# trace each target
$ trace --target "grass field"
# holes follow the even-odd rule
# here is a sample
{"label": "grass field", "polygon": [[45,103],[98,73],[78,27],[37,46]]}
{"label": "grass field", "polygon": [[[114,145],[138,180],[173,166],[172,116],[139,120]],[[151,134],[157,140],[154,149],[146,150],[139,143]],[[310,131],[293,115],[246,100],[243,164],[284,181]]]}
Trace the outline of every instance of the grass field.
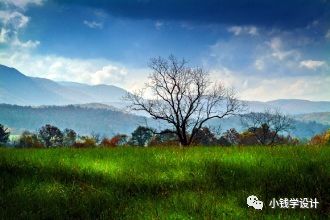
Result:
{"label": "grass field", "polygon": [[[2,219],[62,219],[66,218],[87,219],[240,219],[262,218],[271,219],[313,219],[328,218],[330,211],[330,147],[243,147],[221,148],[204,147],[184,149],[168,148],[69,149],[51,149],[47,150],[27,149],[0,149],[0,214]],[[273,197],[278,198],[317,198],[320,203],[317,209],[282,209],[269,207],[269,203]],[[262,211],[247,207],[246,198],[250,195],[255,195],[266,204]]]}

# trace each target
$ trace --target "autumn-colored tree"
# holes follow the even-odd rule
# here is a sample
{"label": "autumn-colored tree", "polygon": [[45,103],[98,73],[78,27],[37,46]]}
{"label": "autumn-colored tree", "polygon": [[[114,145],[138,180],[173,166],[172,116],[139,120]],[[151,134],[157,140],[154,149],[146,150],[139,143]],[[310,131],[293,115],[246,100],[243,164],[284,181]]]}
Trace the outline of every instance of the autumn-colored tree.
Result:
{"label": "autumn-colored tree", "polygon": [[313,137],[311,139],[309,143],[311,145],[321,145],[330,144],[330,130],[328,130],[328,131],[321,134],[316,135]]}
{"label": "autumn-colored tree", "polygon": [[121,134],[117,134],[119,135],[116,135],[110,139],[108,138],[103,138],[100,145],[104,147],[115,147],[125,145],[127,141],[127,135]]}
{"label": "autumn-colored tree", "polygon": [[21,135],[18,141],[18,143],[17,147],[26,148],[43,148],[44,146],[40,140],[39,139],[37,135],[28,131],[24,131]]}
{"label": "autumn-colored tree", "polygon": [[94,138],[87,136],[84,136],[80,137],[80,140],[76,142],[73,146],[73,147],[78,148],[85,148],[96,147],[96,142]]}

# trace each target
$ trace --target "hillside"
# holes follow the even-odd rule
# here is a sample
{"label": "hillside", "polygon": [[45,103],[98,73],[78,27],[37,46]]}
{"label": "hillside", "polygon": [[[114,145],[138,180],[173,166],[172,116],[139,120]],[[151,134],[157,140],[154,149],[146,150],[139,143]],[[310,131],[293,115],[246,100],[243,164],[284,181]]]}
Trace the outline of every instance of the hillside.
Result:
{"label": "hillside", "polygon": [[330,125],[330,112],[322,112],[318,113],[314,113],[304,114],[297,115],[294,117],[298,120],[309,122],[313,122],[312,121],[323,124]]}
{"label": "hillside", "polygon": [[25,130],[35,131],[42,126],[48,123],[55,125],[61,129],[70,128],[75,130],[78,134],[83,135],[91,134],[93,132],[100,133],[98,134],[111,136],[118,133],[124,133],[129,134],[139,125],[145,125],[146,119],[142,117],[117,111],[110,107],[106,108],[103,105],[101,109],[96,106],[92,108],[87,105],[50,106],[34,107],[0,104],[0,122],[11,128],[13,134],[19,134]]}
{"label": "hillside", "polygon": [[[138,125],[147,125],[158,129],[166,127],[155,121],[144,117],[122,112],[111,106],[95,103],[85,104],[61,106],[48,106],[34,107],[0,104],[0,122],[11,128],[13,134],[19,134],[25,130],[35,131],[42,126],[48,123],[55,125],[62,129],[67,128],[71,128],[78,132],[81,135],[91,134],[93,132],[100,133],[98,134],[111,136],[118,133],[130,134]],[[295,129],[291,131],[291,135],[301,138],[309,138],[328,129],[330,126],[311,121],[311,122],[295,120]],[[239,131],[245,130],[240,123],[240,117],[230,117],[220,120],[214,120],[209,122],[208,125],[212,128],[219,129],[223,132],[231,128],[235,128]]]}
{"label": "hillside", "polygon": [[280,100],[266,101],[268,102],[250,101],[246,101],[247,107],[248,107],[250,111],[257,112],[261,112],[266,108],[275,108],[279,109],[285,113],[290,114],[305,114],[319,112],[330,112],[330,102],[328,101],[314,101],[295,99],[278,99]]}

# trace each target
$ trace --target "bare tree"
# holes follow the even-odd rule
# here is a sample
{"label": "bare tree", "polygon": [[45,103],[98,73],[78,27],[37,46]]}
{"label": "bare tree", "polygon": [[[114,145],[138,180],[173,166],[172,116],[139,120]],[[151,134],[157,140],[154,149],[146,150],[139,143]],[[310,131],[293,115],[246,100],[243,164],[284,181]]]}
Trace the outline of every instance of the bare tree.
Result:
{"label": "bare tree", "polygon": [[[151,59],[149,66],[153,71],[145,88],[132,94],[128,94],[127,97],[131,104],[130,106],[132,110],[147,112],[153,119],[165,121],[173,126],[173,131],[177,136],[182,146],[187,146],[191,144],[196,134],[203,126],[208,121],[216,118],[220,119],[230,115],[236,114],[240,111],[242,106],[240,101],[236,97],[235,93],[231,90],[226,89],[222,84],[218,84],[212,83],[207,72],[202,68],[198,67],[194,68],[187,66],[187,62],[183,59],[179,60],[172,56],[167,59],[159,57]],[[146,99],[144,95],[146,91],[150,91],[153,97],[152,99]]]}
{"label": "bare tree", "polygon": [[249,131],[253,133],[259,143],[263,145],[273,145],[280,132],[289,132],[293,127],[293,119],[286,115],[282,113],[277,109],[266,109],[263,113],[252,112],[247,114],[243,116],[241,122]]}

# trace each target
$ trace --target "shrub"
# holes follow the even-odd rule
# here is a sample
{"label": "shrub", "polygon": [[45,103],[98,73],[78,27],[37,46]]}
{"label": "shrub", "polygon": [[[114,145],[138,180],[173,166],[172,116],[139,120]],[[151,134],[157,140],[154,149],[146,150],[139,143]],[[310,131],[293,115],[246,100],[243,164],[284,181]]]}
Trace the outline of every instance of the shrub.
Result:
{"label": "shrub", "polygon": [[241,133],[239,139],[239,145],[258,145],[260,144],[255,136],[255,134],[254,133],[249,131],[244,131],[246,132]]}
{"label": "shrub", "polygon": [[73,144],[73,147],[78,148],[87,148],[96,147],[96,142],[94,138],[86,136],[82,136],[80,139],[80,140]]}
{"label": "shrub", "polygon": [[17,147],[24,148],[43,148],[44,146],[40,140],[39,139],[37,135],[28,131],[24,131],[21,135],[18,141],[18,143]]}
{"label": "shrub", "polygon": [[321,145],[330,144],[330,130],[327,131],[321,134],[316,135],[313,137],[311,139],[309,143],[311,145]]}
{"label": "shrub", "polygon": [[111,141],[112,139],[107,138],[103,138],[100,145],[104,147],[115,147],[116,145]]}
{"label": "shrub", "polygon": [[151,140],[149,144],[151,146],[175,146],[179,145],[179,142],[177,136],[174,132],[174,131],[167,129],[164,130],[154,136]]}

